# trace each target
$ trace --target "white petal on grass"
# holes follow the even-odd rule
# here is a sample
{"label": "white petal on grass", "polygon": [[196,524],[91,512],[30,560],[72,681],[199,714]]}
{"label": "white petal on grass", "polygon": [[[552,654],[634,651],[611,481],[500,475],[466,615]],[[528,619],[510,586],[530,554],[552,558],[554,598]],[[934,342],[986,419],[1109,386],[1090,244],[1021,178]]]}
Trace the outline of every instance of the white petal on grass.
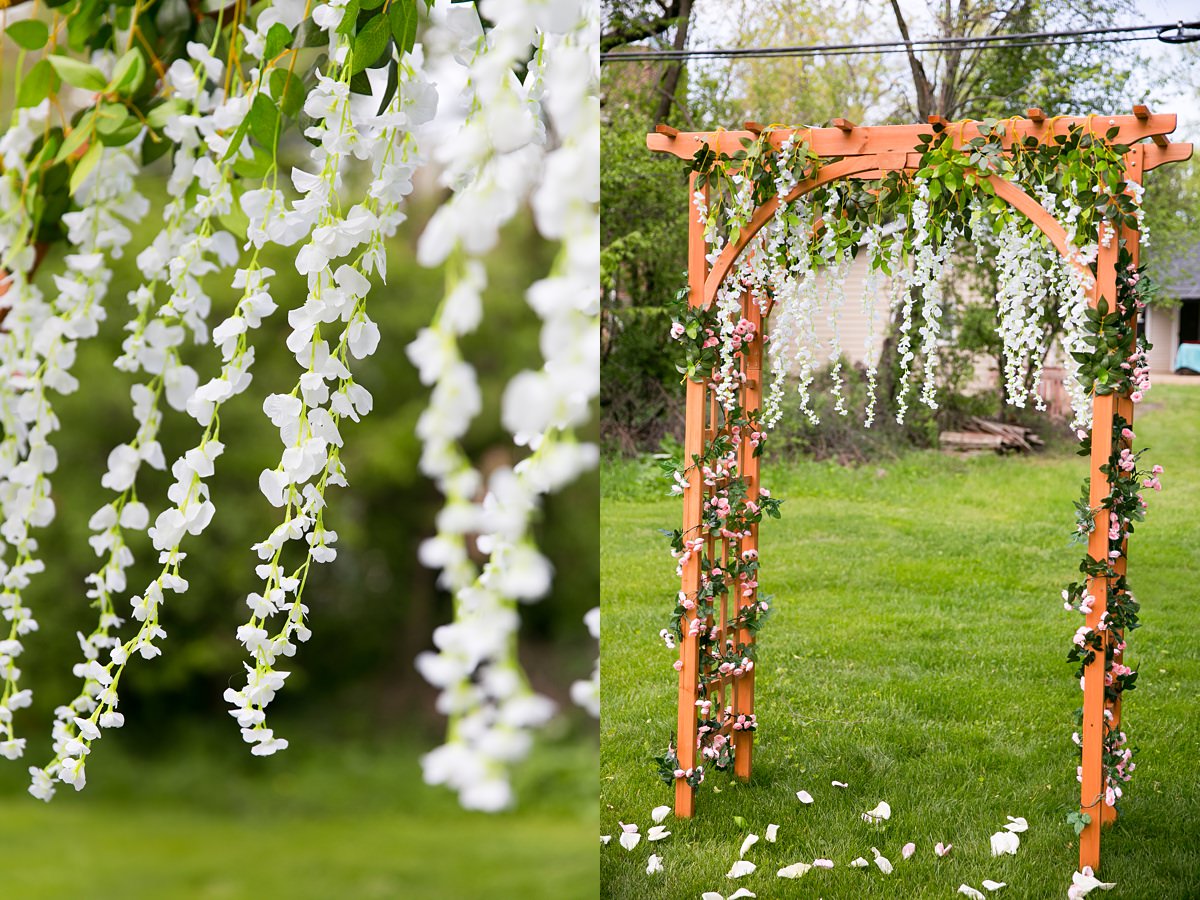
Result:
{"label": "white petal on grass", "polygon": [[721,893],[710,891],[702,893],[701,900],[726,900]]}
{"label": "white petal on grass", "polygon": [[938,842],[935,846],[935,854],[939,857],[943,857],[949,854],[953,846],[952,844],[943,844],[942,842]]}
{"label": "white petal on grass", "polygon": [[665,826],[659,825],[651,827],[648,831],[646,837],[649,842],[654,842],[662,840],[671,835],[671,832],[667,831]]}
{"label": "white petal on grass", "polygon": [[649,858],[648,864],[645,872],[650,875],[663,871],[662,859],[659,855],[652,854]]}
{"label": "white petal on grass", "polygon": [[611,841],[612,835],[600,835],[600,840],[601,844],[606,845]]}
{"label": "white petal on grass", "polygon": [[994,881],[989,879],[982,882],[983,887],[990,892],[997,891],[1007,886],[1006,883]]}
{"label": "white petal on grass", "polygon": [[739,860],[733,864],[726,877],[730,879],[734,879],[746,876],[754,872],[757,867],[754,863],[744,860]]}
{"label": "white petal on grass", "polygon": [[623,832],[619,840],[620,844],[628,851],[632,851],[637,846],[641,839],[641,835],[636,832]]}
{"label": "white petal on grass", "polygon": [[756,898],[757,895],[745,888],[740,888],[735,893],[731,894],[727,900],[742,900],[742,898]]}
{"label": "white petal on grass", "polygon": [[848,863],[849,867],[860,868],[865,868],[869,867],[869,863],[863,857],[859,857]]}
{"label": "white petal on grass", "polygon": [[966,884],[961,884],[957,892],[966,896],[972,900],[986,900],[985,895]]}
{"label": "white petal on grass", "polygon": [[1008,855],[1015,855],[1019,846],[1020,840],[1017,834],[1005,831],[1001,831],[992,835],[990,840],[992,853],[993,856]]}
{"label": "white petal on grass", "polygon": [[755,844],[759,841],[759,835],[751,833],[744,839],[739,852],[739,857],[744,857],[747,851]]}
{"label": "white petal on grass", "polygon": [[814,867],[801,861],[778,870],[777,876],[781,878],[796,879],[802,877]]}
{"label": "white petal on grass", "polygon": [[1090,867],[1085,867],[1079,872],[1074,873],[1072,879],[1072,886],[1069,890],[1068,895],[1069,900],[1078,900],[1095,890],[1111,890],[1117,885],[1113,883],[1100,882],[1094,875],[1094,870]]}
{"label": "white petal on grass", "polygon": [[833,869],[835,865],[832,860],[822,858],[814,860],[813,865],[814,868]]}
{"label": "white petal on grass", "polygon": [[775,824],[768,824],[765,834],[765,839],[769,842],[776,842],[778,833],[779,825]]}
{"label": "white petal on grass", "polygon": [[906,860],[910,858],[915,853],[916,847],[915,843],[909,842],[904,845],[901,852],[902,854],[902,858]]}
{"label": "white petal on grass", "polygon": [[866,822],[870,824],[878,824],[889,819],[891,814],[891,809],[889,804],[881,801],[874,809],[862,814],[861,818]]}
{"label": "white petal on grass", "polygon": [[671,811],[671,807],[663,805],[654,808],[651,813],[651,817],[654,824],[660,824]]}
{"label": "white petal on grass", "polygon": [[1028,821],[1023,817],[1010,817],[1006,817],[1009,823],[1003,827],[1008,831],[1016,833],[1022,833],[1028,830]]}
{"label": "white petal on grass", "polygon": [[893,870],[892,862],[882,855],[877,848],[872,847],[871,849],[874,855],[874,862],[883,874],[891,874]]}
{"label": "white petal on grass", "polygon": [[812,804],[814,801],[812,796],[808,791],[800,790],[796,795],[798,800],[802,803],[806,805]]}
{"label": "white petal on grass", "polygon": [[837,781],[836,780],[831,782],[831,786],[839,788],[848,788],[848,784],[843,782]]}

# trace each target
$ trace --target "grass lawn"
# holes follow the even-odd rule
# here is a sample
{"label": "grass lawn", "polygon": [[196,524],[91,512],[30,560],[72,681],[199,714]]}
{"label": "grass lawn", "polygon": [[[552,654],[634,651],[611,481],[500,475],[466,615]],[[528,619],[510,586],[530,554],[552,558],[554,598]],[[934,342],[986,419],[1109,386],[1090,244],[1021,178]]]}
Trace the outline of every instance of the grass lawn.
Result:
{"label": "grass lawn", "polygon": [[374,748],[327,745],[301,737],[287,752],[267,760],[207,754],[183,745],[173,759],[139,760],[109,745],[89,765],[89,785],[81,794],[62,790],[49,806],[24,795],[24,780],[11,764],[0,769],[0,839],[4,862],[0,894],[6,900],[36,900],[75,897],[90,900],[201,900],[207,898],[258,900],[340,900],[344,898],[594,898],[597,874],[595,798],[590,786],[596,763],[594,742],[540,749],[524,773],[520,809],[496,816],[463,812],[450,793],[420,784],[416,749],[392,744]]}
{"label": "grass lawn", "polygon": [[[651,763],[673,733],[677,678],[659,638],[679,585],[658,528],[676,527],[681,509],[640,463],[610,464],[602,475],[603,704],[601,750],[601,832],[615,837],[601,852],[602,896],[609,898],[698,898],[704,890],[728,895],[743,886],[763,898],[954,897],[960,883],[1006,882],[1005,898],[1064,897],[1077,863],[1077,844],[1064,816],[1078,804],[1072,713],[1082,697],[1065,658],[1078,616],[1063,611],[1058,593],[1076,574],[1082,549],[1067,540],[1086,461],[1072,454],[958,459],[916,452],[900,460],[853,469],[809,462],[765,468],[764,484],[785,501],[782,521],[767,521],[761,531],[762,591],[774,595],[774,617],[761,632],[754,778],[744,786],[715,771],[701,788],[694,821],[665,820],[673,836],[628,852],[617,845],[618,819],[648,829],[650,808],[673,801]],[[1200,386],[1159,386],[1138,410],[1137,443],[1166,468],[1163,493],[1149,496],[1150,515],[1131,540],[1130,584],[1142,603],[1142,627],[1131,635],[1127,657],[1143,674],[1124,711],[1138,766],[1117,825],[1104,833],[1102,875],[1119,886],[1104,897],[1155,900],[1200,897],[1200,656],[1196,624],[1200,592]],[[1008,816],[1024,816],[1030,824],[1016,857],[991,858],[988,840]],[[746,854],[759,870],[735,882],[725,878],[747,830],[762,835],[770,822],[780,826],[778,843],[761,842]],[[824,857],[838,865],[791,882],[775,877],[777,868]],[[853,857],[871,858],[873,845],[894,862],[894,874],[847,868]],[[892,818],[883,830],[867,826],[859,816],[883,799],[892,805]],[[644,874],[650,853],[663,856],[664,873]],[[939,841],[955,845],[949,857],[936,859],[932,846]],[[803,788],[815,797],[812,806],[801,806],[794,793]],[[903,862],[901,846],[916,841],[917,855]]]}

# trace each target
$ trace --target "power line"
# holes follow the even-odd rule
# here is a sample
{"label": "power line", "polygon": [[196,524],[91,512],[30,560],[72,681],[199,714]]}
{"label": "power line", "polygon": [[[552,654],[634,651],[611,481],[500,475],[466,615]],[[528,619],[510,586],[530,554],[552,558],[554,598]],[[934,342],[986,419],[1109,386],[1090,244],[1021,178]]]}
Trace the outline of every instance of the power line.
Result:
{"label": "power line", "polygon": [[833,56],[962,50],[974,48],[1003,49],[1042,46],[1046,47],[1156,40],[1172,43],[1182,43],[1200,40],[1200,33],[1190,35],[1186,30],[1200,29],[1200,22],[1180,23],[1173,24],[1021,33],[972,37],[951,37],[919,39],[908,42],[899,40],[849,44],[807,45],[785,47],[721,48],[682,50],[633,50],[625,52],[613,51],[601,54],[602,62],[681,61],[694,58],[792,58],[823,55]]}

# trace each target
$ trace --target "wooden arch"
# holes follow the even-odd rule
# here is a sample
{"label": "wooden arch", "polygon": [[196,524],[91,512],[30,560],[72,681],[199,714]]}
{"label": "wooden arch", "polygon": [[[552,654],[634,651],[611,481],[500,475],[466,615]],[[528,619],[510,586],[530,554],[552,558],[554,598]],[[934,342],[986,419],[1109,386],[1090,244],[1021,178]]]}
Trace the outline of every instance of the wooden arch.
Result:
{"label": "wooden arch", "polygon": [[[709,306],[744,250],[781,207],[826,183],[847,178],[877,178],[889,172],[919,168],[921,155],[913,150],[931,127],[951,135],[957,148],[983,133],[977,122],[950,122],[930,116],[930,125],[858,126],[838,118],[827,128],[772,129],[767,138],[776,149],[791,135],[806,142],[817,156],[836,160],[821,167],[817,175],[797,185],[787,197],[771,199],[758,208],[740,234],[709,267],[703,224],[690,214],[688,253],[689,305]],[[1005,146],[1032,137],[1045,144],[1077,127],[1116,131],[1111,142],[1131,147],[1124,159],[1125,181],[1141,184],[1146,170],[1191,157],[1192,145],[1167,141],[1176,126],[1175,114],[1152,114],[1143,106],[1135,106],[1132,115],[1047,118],[1036,108],[1007,121]],[[1084,673],[1081,809],[1092,817],[1080,836],[1080,865],[1099,870],[1101,829],[1116,819],[1115,809],[1104,804],[1105,654],[1098,651]],[[682,622],[676,743],[680,769],[691,770],[697,763],[698,639],[688,631],[694,610]],[[1132,424],[1133,404],[1127,394],[1093,396],[1090,506],[1099,509],[1109,486],[1100,469],[1112,452],[1112,423],[1117,414]],[[683,132],[661,125],[647,137],[648,149],[690,160],[702,146],[731,155],[741,149],[743,140],[759,138],[764,129],[748,122],[744,131]],[[687,381],[684,460],[699,454],[717,429],[715,400],[706,381]],[[1041,205],[1014,183],[989,175],[994,192],[1035,224],[1065,258],[1070,259],[1065,230]],[[1137,262],[1138,232],[1122,226],[1118,238],[1099,248],[1090,303],[1094,307],[1102,297],[1115,299],[1119,248],[1122,240]],[[750,413],[762,407],[762,341],[751,341],[744,354],[741,405]],[[754,713],[754,670],[720,679],[717,687],[723,709],[728,688],[734,718]],[[683,534],[699,534],[706,490],[697,467],[690,467],[683,495]],[[753,731],[733,731],[735,777],[748,781],[752,769]],[[1108,578],[1089,578],[1088,591],[1096,599],[1085,623],[1095,630],[1106,608]],[[758,497],[759,461],[744,447],[739,453],[739,468],[751,496]],[[675,816],[692,817],[695,811],[695,789],[678,777],[675,782]],[[682,566],[681,590],[692,597],[700,590],[700,555],[692,554]],[[729,635],[729,595],[722,594],[718,627],[722,644],[728,635],[748,645],[754,635],[743,629]],[[1097,560],[1107,554],[1107,526],[1101,523],[1089,537],[1088,555]],[[762,312],[746,294],[741,312],[762,334]],[[757,525],[741,543],[742,552],[758,549]],[[757,601],[754,592],[736,598],[733,615]],[[1120,720],[1119,700],[1107,710],[1116,725]],[[1127,557],[1123,554],[1115,568],[1123,576]],[[1105,642],[1118,641],[1121,636],[1102,631]],[[689,181],[689,198],[696,192],[696,174]]]}

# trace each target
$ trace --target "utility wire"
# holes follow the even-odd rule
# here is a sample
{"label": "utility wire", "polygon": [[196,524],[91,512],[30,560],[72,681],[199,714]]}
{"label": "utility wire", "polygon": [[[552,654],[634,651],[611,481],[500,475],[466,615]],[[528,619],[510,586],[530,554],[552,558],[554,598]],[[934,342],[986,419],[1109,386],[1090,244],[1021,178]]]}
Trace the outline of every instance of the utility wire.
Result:
{"label": "utility wire", "polygon": [[909,42],[898,40],[850,44],[808,45],[785,47],[723,48],[680,50],[635,49],[628,51],[612,51],[601,54],[602,62],[681,61],[693,58],[791,58],[824,55],[832,56],[961,50],[975,48],[1004,49],[1043,46],[1047,47],[1154,40],[1170,43],[1184,43],[1200,40],[1200,33],[1188,34],[1190,30],[1200,29],[1200,22],[1180,23],[1047,32],[1034,32],[972,37],[951,37],[919,39]]}

